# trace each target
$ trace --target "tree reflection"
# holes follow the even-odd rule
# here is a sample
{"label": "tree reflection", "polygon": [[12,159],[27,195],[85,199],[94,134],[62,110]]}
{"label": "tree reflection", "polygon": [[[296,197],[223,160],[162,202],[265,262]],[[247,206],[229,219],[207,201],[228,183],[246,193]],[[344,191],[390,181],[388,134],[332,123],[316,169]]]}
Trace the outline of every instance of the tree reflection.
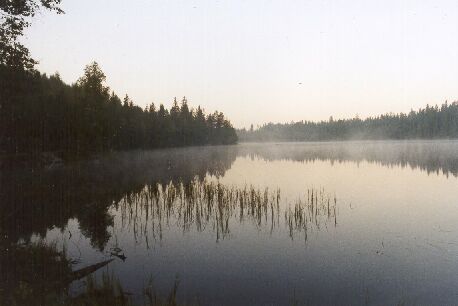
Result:
{"label": "tree reflection", "polygon": [[79,222],[81,232],[90,239],[93,246],[102,251],[110,237],[106,227],[113,226],[113,220],[108,208],[128,196],[140,193],[146,184],[167,183],[171,181],[189,182],[196,177],[202,180],[208,174],[218,177],[224,174],[236,158],[236,148],[230,147],[222,147],[200,148],[113,153],[93,160],[81,162],[55,169],[14,168],[4,169],[0,172],[0,226],[0,244],[5,245],[21,240],[28,242],[33,233],[43,237],[49,229],[56,227],[64,230],[69,219],[76,218]]}
{"label": "tree reflection", "polygon": [[316,160],[329,161],[332,163],[340,163],[349,161],[358,163],[365,161],[386,167],[390,167],[394,166],[417,168],[428,173],[442,173],[447,176],[451,174],[456,177],[458,176],[458,141],[373,141],[369,142],[337,142],[293,143],[257,144],[244,144],[239,146],[238,155],[254,158],[260,158],[271,161],[274,160],[288,160],[300,162],[312,162]]}

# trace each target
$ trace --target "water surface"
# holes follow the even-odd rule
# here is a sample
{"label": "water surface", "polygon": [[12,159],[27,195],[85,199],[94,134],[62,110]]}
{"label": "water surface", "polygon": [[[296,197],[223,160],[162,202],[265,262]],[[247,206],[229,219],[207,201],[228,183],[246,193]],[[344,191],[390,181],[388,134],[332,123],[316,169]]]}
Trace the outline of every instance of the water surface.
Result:
{"label": "water surface", "polygon": [[[455,304],[458,298],[458,141],[383,141],[376,142],[239,144],[235,146],[201,147],[143,152],[116,153],[93,160],[44,170],[18,169],[1,172],[1,230],[3,246],[39,240],[65,247],[75,269],[113,258],[113,262],[94,274],[111,273],[137,301],[142,301],[142,289],[151,284],[166,296],[178,278],[178,300],[209,305],[288,305],[294,302],[325,305],[348,304],[392,305],[403,303],[419,305]],[[71,295],[84,290],[85,282],[81,280],[71,283]],[[2,256],[3,270],[12,258]],[[3,278],[1,287],[9,284]]]}

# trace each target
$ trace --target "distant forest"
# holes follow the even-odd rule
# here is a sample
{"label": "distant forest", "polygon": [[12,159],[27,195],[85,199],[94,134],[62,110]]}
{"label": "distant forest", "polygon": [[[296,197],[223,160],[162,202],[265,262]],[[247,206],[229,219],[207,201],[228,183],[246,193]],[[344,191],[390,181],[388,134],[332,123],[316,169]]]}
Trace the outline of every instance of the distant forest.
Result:
{"label": "distant forest", "polygon": [[83,76],[73,85],[66,85],[57,74],[49,77],[32,69],[24,69],[4,64],[0,65],[0,154],[39,154],[43,152],[54,152],[64,157],[76,157],[99,152],[114,150],[146,149],[165,147],[214,144],[231,144],[237,142],[237,136],[234,128],[221,112],[215,112],[207,115],[200,106],[195,109],[190,108],[185,97],[179,102],[175,99],[169,111],[162,104],[158,106],[151,104],[144,109],[137,107],[127,95],[122,100],[105,85],[105,75],[96,62],[86,66]]}
{"label": "distant forest", "polygon": [[458,101],[451,104],[445,103],[440,106],[436,106],[432,107],[428,105],[424,108],[417,111],[412,111],[407,114],[402,113],[398,114],[387,114],[376,117],[371,117],[363,120],[358,118],[343,120],[335,120],[331,117],[328,121],[314,122],[308,121],[304,121],[281,124],[268,123],[254,130],[252,125],[249,130],[243,129],[237,131],[238,136],[240,141],[248,142],[265,141],[321,141],[344,140],[371,140],[394,139],[454,139],[458,138]]}

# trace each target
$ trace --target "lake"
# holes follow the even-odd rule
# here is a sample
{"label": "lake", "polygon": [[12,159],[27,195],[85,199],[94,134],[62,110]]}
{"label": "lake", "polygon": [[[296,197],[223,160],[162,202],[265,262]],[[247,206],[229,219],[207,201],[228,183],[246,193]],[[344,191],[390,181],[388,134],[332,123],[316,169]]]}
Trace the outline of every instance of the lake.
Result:
{"label": "lake", "polygon": [[[108,274],[118,281],[135,302],[143,302],[143,288],[153,286],[158,293],[166,297],[176,284],[178,301],[206,305],[290,305],[294,303],[316,305],[395,305],[403,303],[419,305],[456,304],[458,295],[458,141],[378,141],[370,142],[283,143],[242,144],[231,146],[200,147],[114,153],[88,161],[61,166],[52,165],[45,169],[9,169],[1,172],[1,218],[2,270],[15,265],[15,258],[6,255],[9,245],[41,241],[64,248],[74,270],[111,259],[110,263],[94,272],[96,279]],[[81,279],[70,283],[69,294],[76,295],[84,289],[86,281]],[[3,289],[14,285],[2,278]]]}

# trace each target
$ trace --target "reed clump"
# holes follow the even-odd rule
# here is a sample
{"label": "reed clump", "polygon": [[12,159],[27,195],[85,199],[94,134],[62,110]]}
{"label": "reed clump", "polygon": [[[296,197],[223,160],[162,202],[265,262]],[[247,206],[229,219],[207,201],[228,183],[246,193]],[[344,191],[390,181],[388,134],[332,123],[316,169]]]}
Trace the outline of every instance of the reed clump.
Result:
{"label": "reed clump", "polygon": [[300,232],[304,232],[305,241],[306,240],[308,231],[315,229],[320,230],[322,226],[328,226],[328,224],[335,226],[337,226],[337,199],[335,195],[332,197],[325,192],[324,188],[314,189],[307,189],[307,196],[303,199],[300,198],[291,205],[289,205],[287,210],[285,210],[285,222],[288,226],[290,238],[294,240],[295,233]]}
{"label": "reed clump", "polygon": [[[249,223],[261,230],[269,229],[271,233],[275,230],[286,229],[291,239],[299,232],[306,232],[311,229],[319,229],[330,224],[337,225],[337,198],[329,194],[322,188],[310,188],[294,201],[290,202],[282,197],[280,189],[258,188],[252,185],[239,186],[225,185],[218,181],[206,180],[201,180],[197,178],[186,184],[182,182],[175,183],[146,185],[140,192],[126,195],[114,208],[121,214],[121,226],[126,226],[132,229],[136,240],[145,239],[149,246],[149,239],[162,240],[165,228],[175,227],[181,229],[184,234],[194,229],[198,232],[211,231],[215,233],[216,242],[231,235],[231,225]],[[284,224],[280,223],[284,214]]]}

